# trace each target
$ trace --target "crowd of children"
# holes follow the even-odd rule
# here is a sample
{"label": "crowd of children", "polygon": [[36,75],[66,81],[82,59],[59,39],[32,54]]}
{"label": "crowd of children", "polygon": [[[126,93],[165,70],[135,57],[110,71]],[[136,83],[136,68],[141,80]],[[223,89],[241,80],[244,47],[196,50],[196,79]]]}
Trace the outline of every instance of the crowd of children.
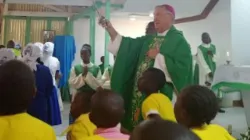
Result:
{"label": "crowd of children", "polygon": [[[124,100],[118,93],[114,93],[112,90],[103,88],[103,81],[100,68],[90,62],[91,48],[89,44],[84,44],[80,53],[82,59],[82,63],[73,67],[70,74],[69,83],[74,90],[74,100],[72,100],[70,113],[71,121],[70,125],[62,134],[67,136],[67,140],[155,140],[159,139],[180,140],[236,140],[224,128],[211,122],[215,117],[219,108],[215,94],[208,88],[196,85],[187,87],[180,92],[174,106],[167,96],[159,92],[166,82],[164,74],[161,70],[154,68],[150,68],[144,72],[138,82],[138,88],[146,97],[142,104],[141,111],[144,120],[131,132],[120,131],[124,128],[120,125],[125,113],[124,104]],[[47,124],[53,125],[59,122],[53,122],[53,117],[49,117],[53,108],[49,107],[53,97],[55,84],[49,67],[44,66],[41,60],[41,48],[39,45],[29,44],[24,49],[22,55],[22,61],[15,60],[14,53],[8,49],[0,49],[0,85],[0,140],[55,140],[56,136],[52,127]],[[52,73],[57,73],[56,70]]]}

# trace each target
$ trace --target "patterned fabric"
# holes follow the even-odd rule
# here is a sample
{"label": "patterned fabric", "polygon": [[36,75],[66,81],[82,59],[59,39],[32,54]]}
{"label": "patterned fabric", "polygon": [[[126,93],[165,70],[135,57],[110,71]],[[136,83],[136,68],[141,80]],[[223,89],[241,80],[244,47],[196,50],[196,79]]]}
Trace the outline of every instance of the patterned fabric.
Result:
{"label": "patterned fabric", "polygon": [[[142,119],[141,112],[141,108],[142,102],[145,98],[142,93],[138,90],[137,82],[134,83],[133,92],[132,109],[132,118],[133,126],[134,126],[138,125],[141,121]],[[136,74],[135,81],[138,81],[141,76],[142,76],[143,72],[147,70],[149,68],[153,66],[154,62],[155,61],[147,56],[146,56],[144,60],[142,61],[137,70]],[[161,46],[162,42],[164,41],[164,37],[155,37],[151,44],[149,46],[148,50]]]}

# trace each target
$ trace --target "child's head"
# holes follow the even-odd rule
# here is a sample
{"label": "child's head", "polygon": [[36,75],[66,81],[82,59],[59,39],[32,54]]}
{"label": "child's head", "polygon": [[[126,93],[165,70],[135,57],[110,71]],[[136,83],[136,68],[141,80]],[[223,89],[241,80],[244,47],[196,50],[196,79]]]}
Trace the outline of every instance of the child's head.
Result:
{"label": "child's head", "polygon": [[78,92],[75,97],[74,100],[71,105],[71,109],[70,111],[73,118],[76,119],[81,115],[87,113],[89,113],[91,109],[91,99],[95,92]]}
{"label": "child's head", "polygon": [[7,43],[7,48],[14,48],[15,46],[15,42],[13,40],[9,40]]}
{"label": "child's head", "polygon": [[27,109],[32,100],[35,95],[36,91],[34,75],[30,68],[27,65],[20,61],[14,60],[12,60],[7,62],[0,66],[0,92],[0,114],[1,116],[8,115],[12,115],[25,112]]}
{"label": "child's head", "polygon": [[186,128],[176,123],[170,121],[159,119],[149,119],[151,120],[147,120],[138,125],[134,130],[130,138],[130,140],[168,140],[166,139],[173,140],[201,140],[195,134]]}
{"label": "child's head", "polygon": [[205,124],[210,124],[210,123],[215,117],[219,109],[217,99],[214,92],[207,88],[202,86],[194,85],[196,86],[191,86],[186,88],[182,90],[176,101],[174,111],[175,111],[175,115],[178,122],[179,123],[189,128],[200,127]]}
{"label": "child's head", "polygon": [[142,75],[138,81],[138,88],[140,91],[144,93],[149,94],[157,92],[162,88],[163,88],[166,82],[166,79],[164,73],[159,69],[154,68],[150,68],[146,70]]}
{"label": "child's head", "polygon": [[0,49],[5,48],[5,46],[4,45],[0,45]]}
{"label": "child's head", "polygon": [[86,64],[90,63],[91,50],[91,46],[88,44],[84,44],[82,47],[80,54],[82,59],[85,65]]}
{"label": "child's head", "polygon": [[93,95],[91,102],[91,106],[90,119],[98,128],[110,128],[115,127],[119,124],[122,119],[125,112],[124,109],[124,102],[122,98],[122,97],[115,93],[110,90],[102,90]]}

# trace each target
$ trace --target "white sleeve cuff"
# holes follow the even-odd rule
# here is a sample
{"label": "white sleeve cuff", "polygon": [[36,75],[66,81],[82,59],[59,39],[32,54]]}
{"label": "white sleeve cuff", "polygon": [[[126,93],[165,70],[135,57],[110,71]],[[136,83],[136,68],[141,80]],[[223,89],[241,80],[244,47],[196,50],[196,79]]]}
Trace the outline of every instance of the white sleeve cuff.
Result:
{"label": "white sleeve cuff", "polygon": [[163,71],[165,75],[166,79],[166,81],[172,83],[172,80],[168,72],[165,61],[165,57],[161,54],[160,53],[156,56],[155,60],[154,67]]}
{"label": "white sleeve cuff", "polygon": [[108,51],[114,55],[116,56],[120,47],[121,42],[122,40],[122,36],[118,34],[117,35],[114,41],[112,43],[111,41],[109,45],[108,46]]}
{"label": "white sleeve cuff", "polygon": [[158,114],[160,113],[156,110],[151,110],[147,112],[146,114],[147,118],[148,116],[154,114]]}

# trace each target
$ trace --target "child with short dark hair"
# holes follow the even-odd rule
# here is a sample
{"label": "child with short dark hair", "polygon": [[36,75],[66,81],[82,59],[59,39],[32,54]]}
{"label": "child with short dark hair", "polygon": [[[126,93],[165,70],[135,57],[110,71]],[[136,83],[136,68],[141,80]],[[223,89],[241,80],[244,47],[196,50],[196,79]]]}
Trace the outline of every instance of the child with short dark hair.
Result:
{"label": "child with short dark hair", "polygon": [[123,117],[125,112],[124,109],[124,103],[123,99],[119,95],[115,93],[110,90],[101,90],[94,95],[91,102],[91,106],[90,119],[97,127],[97,129],[94,136],[90,137],[85,140],[113,140],[117,139],[122,140],[128,140],[129,136],[125,135],[120,132],[120,128],[118,126]]}
{"label": "child with short dark hair", "polygon": [[186,128],[173,122],[165,120],[159,119],[150,119],[152,120],[147,120],[138,125],[134,130],[131,136],[130,135],[130,140],[199,140],[201,139],[192,132]]}
{"label": "child with short dark hair", "polygon": [[165,75],[164,74],[161,70],[154,68],[148,68],[142,75],[138,82],[138,88],[142,93],[146,94],[146,99],[143,101],[142,106],[142,115],[144,119],[144,120],[151,117],[159,117],[166,120],[176,121],[174,114],[173,106],[171,101],[170,101],[168,97],[161,93],[159,93],[160,89],[162,89],[166,83]]}
{"label": "child with short dark hair", "polygon": [[187,127],[193,131],[195,133],[203,140],[235,140],[227,131],[227,130],[220,126],[215,124],[211,124],[211,121],[216,117],[219,107],[216,96],[215,96],[214,92],[207,88],[202,86],[196,85],[183,89],[177,99],[177,102],[175,103],[175,107],[174,109],[176,118],[178,122],[179,123]]}
{"label": "child with short dark hair", "polygon": [[68,127],[68,129],[61,135],[68,133],[67,137],[71,140],[78,140],[85,137],[92,136],[94,133],[95,128],[96,130],[96,126],[90,121],[89,117],[89,113],[91,109],[91,99],[95,92],[78,92],[75,97],[75,98],[72,103],[70,112],[73,118],[74,120],[75,118],[75,122]]}
{"label": "child with short dark hair", "polygon": [[7,62],[0,66],[0,109],[0,139],[3,140],[56,140],[56,137],[53,128],[45,123],[33,117],[26,113],[27,110],[34,97],[36,96],[36,87],[34,74],[31,69],[27,65],[20,61],[14,60],[10,60],[12,61]]}

